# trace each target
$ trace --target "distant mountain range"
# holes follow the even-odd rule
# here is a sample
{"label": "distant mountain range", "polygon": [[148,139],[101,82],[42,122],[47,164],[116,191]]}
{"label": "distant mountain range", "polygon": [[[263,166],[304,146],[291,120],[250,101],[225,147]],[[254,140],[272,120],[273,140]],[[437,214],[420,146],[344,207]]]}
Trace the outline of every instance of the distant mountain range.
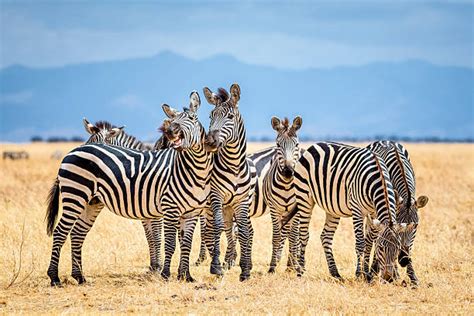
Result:
{"label": "distant mountain range", "polygon": [[81,119],[86,116],[90,121],[108,120],[117,125],[126,125],[129,133],[143,140],[152,140],[158,137],[156,130],[164,117],[160,104],[166,103],[174,107],[187,106],[189,93],[194,89],[199,91],[203,101],[199,113],[206,128],[211,107],[202,94],[202,87],[207,86],[214,90],[221,86],[227,88],[234,82],[239,82],[242,91],[240,105],[247,127],[249,138],[275,138],[269,121],[272,115],[293,117],[300,114],[303,118],[302,135],[306,138],[320,139],[339,138],[355,138],[380,136],[433,137],[459,139],[474,138],[474,72],[472,68],[439,66],[417,60],[395,63],[375,63],[362,66],[301,70],[287,70],[241,63],[231,56],[219,55],[207,59],[196,61],[169,52],[165,52],[149,58],[72,65],[50,68],[32,68],[15,65],[0,70],[0,141],[29,141],[32,136],[51,137],[86,136]]}

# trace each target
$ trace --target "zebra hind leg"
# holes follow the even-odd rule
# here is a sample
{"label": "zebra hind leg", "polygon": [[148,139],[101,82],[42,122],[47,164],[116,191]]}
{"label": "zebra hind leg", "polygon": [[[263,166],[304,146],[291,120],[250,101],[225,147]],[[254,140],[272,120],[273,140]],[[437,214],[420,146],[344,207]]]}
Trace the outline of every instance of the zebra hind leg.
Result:
{"label": "zebra hind leg", "polygon": [[82,284],[86,282],[85,278],[83,274],[82,263],[82,247],[85,239],[88,233],[92,227],[97,217],[100,213],[104,204],[97,204],[95,205],[87,205],[85,211],[83,211],[75,223],[72,229],[71,234],[71,247],[72,267],[72,271],[71,275],[79,283],[77,284]]}
{"label": "zebra hind leg", "polygon": [[66,198],[63,197],[63,213],[53,232],[53,242],[50,262],[47,273],[50,278],[51,286],[60,286],[61,284],[58,274],[58,268],[61,249],[65,242],[67,237],[80,214],[84,211],[86,202],[81,199],[80,201],[68,197]]}
{"label": "zebra hind leg", "polygon": [[326,218],[323,230],[320,237],[323,248],[325,253],[326,259],[331,276],[339,280],[342,280],[342,278],[338,271],[337,266],[334,259],[332,248],[333,238],[339,224],[340,218],[336,217],[326,214]]}

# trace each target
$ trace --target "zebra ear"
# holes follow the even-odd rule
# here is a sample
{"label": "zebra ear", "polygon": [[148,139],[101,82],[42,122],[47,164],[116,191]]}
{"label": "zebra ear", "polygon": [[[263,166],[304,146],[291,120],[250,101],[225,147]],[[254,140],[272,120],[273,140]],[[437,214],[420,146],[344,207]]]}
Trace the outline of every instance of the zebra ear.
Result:
{"label": "zebra ear", "polygon": [[201,102],[200,97],[197,91],[196,92],[195,90],[191,92],[190,97],[190,104],[189,106],[191,111],[196,112],[200,106]]}
{"label": "zebra ear", "polygon": [[98,133],[99,131],[99,129],[88,121],[86,118],[83,118],[83,122],[85,129],[88,133],[92,135]]}
{"label": "zebra ear", "polygon": [[273,116],[271,119],[271,123],[272,127],[275,131],[279,132],[281,128],[281,120],[277,117]]}
{"label": "zebra ear", "polygon": [[162,108],[167,117],[171,119],[175,118],[177,116],[178,112],[176,109],[174,109],[168,105],[163,103]]}
{"label": "zebra ear", "polygon": [[215,106],[217,105],[217,100],[216,96],[208,87],[204,87],[203,90],[203,92],[209,104],[211,104]]}
{"label": "zebra ear", "polygon": [[299,130],[301,128],[302,124],[302,118],[300,116],[296,116],[293,121],[292,127],[295,132]]}
{"label": "zebra ear", "polygon": [[125,126],[120,126],[122,127],[116,127],[111,129],[107,134],[107,138],[112,138],[116,137],[121,133],[122,133]]}
{"label": "zebra ear", "polygon": [[231,98],[232,102],[236,108],[238,105],[238,103],[240,99],[240,92],[241,94],[240,86],[236,83],[235,83],[231,85],[230,90]]}
{"label": "zebra ear", "polygon": [[417,202],[416,200],[416,204],[415,202],[417,208],[423,208],[428,203],[429,199],[428,197],[423,195],[423,196],[418,197]]}

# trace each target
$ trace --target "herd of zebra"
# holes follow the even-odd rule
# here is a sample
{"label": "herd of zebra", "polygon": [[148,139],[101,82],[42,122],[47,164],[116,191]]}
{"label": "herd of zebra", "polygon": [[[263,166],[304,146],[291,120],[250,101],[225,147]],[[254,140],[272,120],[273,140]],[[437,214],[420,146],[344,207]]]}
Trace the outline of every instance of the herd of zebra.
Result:
{"label": "herd of zebra", "polygon": [[[303,121],[299,115],[292,121],[272,117],[271,124],[276,133],[276,145],[253,154],[247,154],[246,130],[239,110],[240,86],[233,83],[229,92],[222,88],[215,93],[206,87],[203,91],[206,99],[212,106],[209,130],[205,131],[196,114],[202,102],[196,90],[191,93],[189,106],[179,111],[163,103],[162,108],[167,117],[160,128],[162,135],[152,148],[107,122],[90,123],[84,119],[85,128],[91,136],[85,144],[74,149],[64,157],[49,196],[46,218],[48,235],[53,235],[52,253],[48,273],[53,286],[60,285],[58,266],[62,246],[70,233],[72,254],[72,276],[80,283],[85,282],[81,253],[84,240],[104,206],[117,215],[142,221],[149,248],[151,270],[159,271],[164,279],[169,279],[171,261],[178,240],[180,248],[178,279],[193,282],[190,272],[190,254],[194,230],[199,220],[201,231],[201,250],[196,264],[201,264],[209,253],[211,257],[210,274],[220,275],[235,264],[237,259],[236,240],[240,245],[240,281],[248,280],[252,267],[253,228],[250,219],[270,213],[273,227],[272,250],[269,273],[274,273],[281,256],[285,241],[289,240],[288,270],[300,276],[305,272],[305,253],[309,238],[309,225],[313,209],[316,205],[326,211],[326,220],[320,237],[331,276],[341,280],[332,251],[333,237],[341,217],[352,217],[356,243],[356,277],[363,276],[368,282],[376,275],[389,282],[398,278],[397,263],[406,268],[412,284],[418,283],[411,259],[411,251],[419,220],[418,210],[428,203],[426,195],[416,198],[414,173],[407,150],[400,144],[387,141],[375,142],[364,148],[331,142],[315,143],[305,150],[299,147],[298,133]],[[223,231],[227,236],[227,246],[224,262],[220,263],[220,239]],[[162,234],[164,234],[164,261],[162,261]],[[56,224],[61,201],[63,212]],[[372,247],[374,254],[370,264]]]}

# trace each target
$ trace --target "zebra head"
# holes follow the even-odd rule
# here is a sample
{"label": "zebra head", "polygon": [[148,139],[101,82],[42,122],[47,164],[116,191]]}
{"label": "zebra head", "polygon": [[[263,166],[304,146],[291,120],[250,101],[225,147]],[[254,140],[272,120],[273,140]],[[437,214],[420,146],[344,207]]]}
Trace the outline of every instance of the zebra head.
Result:
{"label": "zebra head", "polygon": [[201,103],[199,95],[195,90],[190,95],[190,103],[189,108],[184,107],[182,112],[172,108],[166,104],[161,105],[168,118],[164,122],[160,129],[164,134],[173,149],[174,148],[180,150],[192,149],[198,146],[201,146],[204,140],[204,130],[197,116],[197,111]]}
{"label": "zebra head", "polygon": [[406,267],[411,261],[410,255],[417,229],[419,221],[418,210],[424,207],[428,203],[429,199],[428,197],[423,195],[416,199],[411,197],[405,201],[400,197],[397,198],[398,203],[397,218],[397,222],[409,223],[412,225],[408,225],[406,230],[400,233],[401,237],[401,249],[399,254],[398,261],[402,267]]}
{"label": "zebra head", "polygon": [[241,128],[243,127],[242,119],[238,107],[238,103],[240,99],[240,88],[238,84],[233,84],[230,88],[230,95],[224,88],[219,88],[217,94],[213,93],[209,88],[205,87],[203,90],[206,98],[209,103],[215,106],[210,115],[210,125],[206,143],[210,151],[216,151],[221,148],[237,143],[241,139],[240,134],[244,132]]}
{"label": "zebra head", "polygon": [[414,223],[406,224],[407,223],[400,224],[391,222],[387,224],[375,219],[373,222],[373,227],[377,233],[377,237],[375,243],[375,257],[381,269],[381,276],[385,281],[392,282],[398,278],[397,261],[400,252],[401,244],[401,235],[413,229]]}
{"label": "zebra head", "polygon": [[106,121],[100,121],[95,123],[95,125],[91,124],[86,118],[83,118],[83,123],[86,130],[91,136],[89,138],[86,142],[86,144],[95,143],[104,143],[114,145],[119,145],[119,137],[123,131],[126,126],[117,127],[113,125]]}
{"label": "zebra head", "polygon": [[273,128],[277,133],[276,143],[277,145],[276,156],[278,160],[278,168],[280,172],[285,178],[289,179],[294,175],[294,171],[296,164],[300,157],[299,141],[298,139],[297,132],[300,128],[302,124],[302,118],[298,115],[293,121],[292,125],[290,127],[288,118],[281,120],[277,117],[272,117],[271,122]]}

